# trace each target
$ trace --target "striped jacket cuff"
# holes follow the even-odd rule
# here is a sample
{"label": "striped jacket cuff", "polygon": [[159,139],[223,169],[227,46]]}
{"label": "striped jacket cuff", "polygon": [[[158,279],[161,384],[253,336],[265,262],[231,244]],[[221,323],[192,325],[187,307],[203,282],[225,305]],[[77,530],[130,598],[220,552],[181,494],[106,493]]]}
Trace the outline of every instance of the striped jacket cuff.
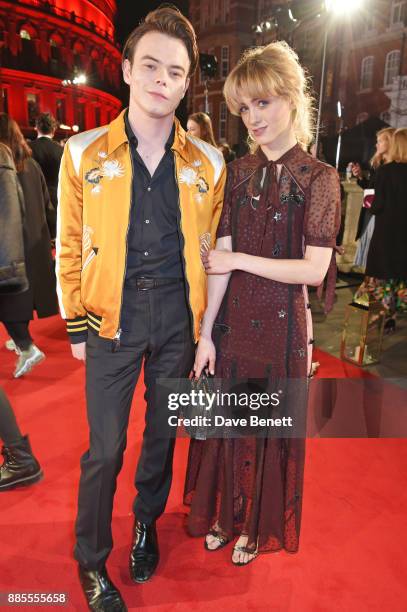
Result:
{"label": "striped jacket cuff", "polygon": [[102,317],[88,311],[87,315],[78,317],[66,321],[67,325],[67,330],[70,340],[70,342],[74,344],[86,341],[88,333],[88,329],[90,328],[99,334],[102,320]]}
{"label": "striped jacket cuff", "polygon": [[81,342],[86,341],[88,332],[87,316],[81,316],[66,321],[67,326],[67,330],[69,337],[71,343],[77,343]]}

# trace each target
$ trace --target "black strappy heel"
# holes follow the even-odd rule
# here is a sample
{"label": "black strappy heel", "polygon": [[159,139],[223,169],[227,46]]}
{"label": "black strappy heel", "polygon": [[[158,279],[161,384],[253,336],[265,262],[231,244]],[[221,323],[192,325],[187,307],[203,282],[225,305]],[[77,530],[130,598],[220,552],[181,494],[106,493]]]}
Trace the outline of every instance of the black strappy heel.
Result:
{"label": "black strappy heel", "polygon": [[215,548],[209,548],[205,535],[204,543],[204,549],[210,552],[215,552],[221,549],[227,545],[230,541],[230,540],[216,532],[217,531],[210,530],[207,535],[211,535],[213,537],[219,542],[219,546]]}
{"label": "black strappy heel", "polygon": [[232,559],[232,563],[236,566],[245,566],[247,565],[257,558],[258,554],[258,552],[256,551],[252,551],[248,550],[246,546],[235,545],[233,549],[233,551],[241,552],[246,553],[250,555],[253,555],[249,560],[245,562],[241,562],[241,561],[237,562],[233,561],[233,557]]}

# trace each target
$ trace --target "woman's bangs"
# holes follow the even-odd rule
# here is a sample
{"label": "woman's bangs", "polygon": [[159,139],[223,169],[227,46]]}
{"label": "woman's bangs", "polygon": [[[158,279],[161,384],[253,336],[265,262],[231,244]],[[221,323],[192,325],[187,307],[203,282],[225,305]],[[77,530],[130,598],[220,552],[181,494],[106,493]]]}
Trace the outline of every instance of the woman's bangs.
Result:
{"label": "woman's bangs", "polygon": [[247,62],[238,67],[231,77],[226,83],[224,92],[226,100],[231,111],[234,115],[240,115],[239,111],[243,97],[254,99],[266,98],[275,93],[276,89],[275,84],[268,70],[257,63]]}

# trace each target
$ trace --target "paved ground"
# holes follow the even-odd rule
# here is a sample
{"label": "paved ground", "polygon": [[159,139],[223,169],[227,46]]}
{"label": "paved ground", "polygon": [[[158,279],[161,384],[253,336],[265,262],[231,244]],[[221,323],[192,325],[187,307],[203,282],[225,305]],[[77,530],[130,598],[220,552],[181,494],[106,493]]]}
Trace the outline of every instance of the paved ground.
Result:
{"label": "paved ground", "polygon": [[[332,311],[328,316],[324,315],[322,308],[314,291],[310,291],[310,300],[313,314],[315,343],[317,347],[339,358],[341,337],[343,326],[345,307],[351,300],[362,279],[352,275],[340,274],[338,279],[336,292],[337,300]],[[398,317],[396,333],[384,336],[381,358],[380,363],[365,367],[367,370],[382,377],[391,378],[407,377],[407,316]]]}

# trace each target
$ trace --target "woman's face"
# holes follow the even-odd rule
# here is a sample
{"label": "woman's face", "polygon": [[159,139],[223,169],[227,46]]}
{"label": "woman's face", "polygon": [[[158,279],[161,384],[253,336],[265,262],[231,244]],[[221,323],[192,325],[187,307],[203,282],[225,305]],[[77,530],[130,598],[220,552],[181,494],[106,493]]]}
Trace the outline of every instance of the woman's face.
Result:
{"label": "woman's face", "polygon": [[377,153],[381,155],[383,155],[387,153],[389,148],[389,143],[388,138],[384,135],[379,135],[377,138],[376,149]]}
{"label": "woman's face", "polygon": [[195,137],[200,138],[201,136],[201,132],[200,127],[198,123],[191,119],[189,119],[187,123],[187,129],[190,134]]}
{"label": "woman's face", "polygon": [[259,146],[264,146],[276,144],[281,144],[284,137],[290,133],[292,126],[292,108],[290,102],[285,97],[271,95],[265,98],[253,99],[242,96],[239,109],[241,117],[249,133]]}

